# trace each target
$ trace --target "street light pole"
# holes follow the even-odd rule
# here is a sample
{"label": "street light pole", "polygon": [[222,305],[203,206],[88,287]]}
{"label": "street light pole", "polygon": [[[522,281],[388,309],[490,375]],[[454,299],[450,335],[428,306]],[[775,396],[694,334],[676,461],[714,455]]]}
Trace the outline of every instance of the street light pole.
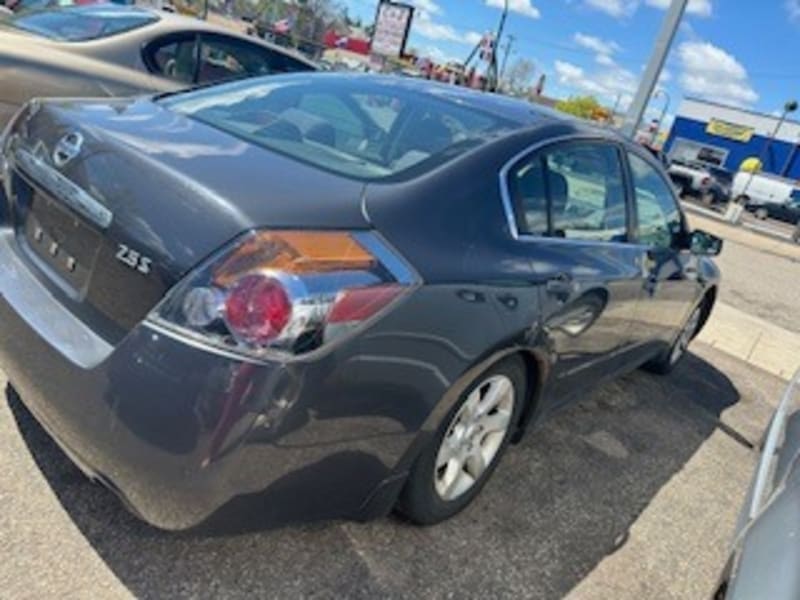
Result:
{"label": "street light pole", "polygon": [[668,92],[663,88],[659,88],[653,96],[653,100],[660,95],[665,96],[665,103],[657,122],[657,126],[654,131],[651,140],[651,145],[654,145],[669,108],[671,102],[671,98]]}
{"label": "street light pole", "polygon": [[[798,108],[798,102],[795,100],[790,100],[785,103],[783,112],[775,128],[770,137],[766,141],[759,156],[759,164],[763,166],[769,150],[773,141],[778,135],[789,114],[795,112]],[[753,180],[756,174],[756,170],[754,167],[743,190],[741,196],[746,196]]]}
{"label": "street light pole", "polygon": [[635,135],[643,116],[648,102],[654,90],[687,5],[689,0],[672,0],[651,56],[636,94],[627,114],[622,127],[622,132],[631,137]]}

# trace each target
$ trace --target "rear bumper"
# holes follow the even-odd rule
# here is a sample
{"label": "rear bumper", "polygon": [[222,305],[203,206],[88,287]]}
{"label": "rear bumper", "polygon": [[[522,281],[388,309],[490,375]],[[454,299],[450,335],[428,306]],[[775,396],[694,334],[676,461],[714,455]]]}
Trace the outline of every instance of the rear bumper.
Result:
{"label": "rear bumper", "polygon": [[[116,348],[97,336],[55,300],[17,252],[12,231],[0,227],[0,365],[28,408],[83,471],[111,487],[142,519],[164,529],[184,529],[200,523],[234,497],[249,497],[278,520],[343,517],[362,518],[387,512],[404,477],[405,461],[431,406],[421,402],[419,390],[388,381],[385,393],[359,360],[357,340],[313,361],[287,364],[252,364],[197,348],[145,324],[135,327]],[[398,370],[398,380],[407,378],[408,374]]]}

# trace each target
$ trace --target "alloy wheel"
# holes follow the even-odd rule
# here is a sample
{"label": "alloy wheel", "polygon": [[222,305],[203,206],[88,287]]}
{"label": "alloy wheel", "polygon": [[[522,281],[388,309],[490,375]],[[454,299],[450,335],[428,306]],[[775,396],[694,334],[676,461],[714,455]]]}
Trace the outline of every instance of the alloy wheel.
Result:
{"label": "alloy wheel", "polygon": [[435,462],[434,481],[436,491],[440,498],[446,501],[452,501],[469,491],[481,478],[494,461],[510,427],[514,412],[515,390],[511,379],[503,375],[495,375],[480,383],[469,395],[451,421],[442,440]]}
{"label": "alloy wheel", "polygon": [[685,354],[692,339],[699,325],[701,313],[700,307],[696,307],[680,334],[673,347],[670,357],[670,363],[674,365],[679,361],[681,357]]}

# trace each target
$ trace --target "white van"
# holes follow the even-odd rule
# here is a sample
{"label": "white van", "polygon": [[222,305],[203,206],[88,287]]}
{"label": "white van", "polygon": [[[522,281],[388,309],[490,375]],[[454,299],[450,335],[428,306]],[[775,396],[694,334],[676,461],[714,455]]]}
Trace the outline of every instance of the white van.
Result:
{"label": "white van", "polygon": [[747,207],[754,211],[759,218],[767,218],[769,205],[783,205],[787,203],[798,186],[796,181],[768,174],[759,173],[754,175],[749,172],[740,171],[735,175],[731,190],[731,197],[735,199],[743,198]]}

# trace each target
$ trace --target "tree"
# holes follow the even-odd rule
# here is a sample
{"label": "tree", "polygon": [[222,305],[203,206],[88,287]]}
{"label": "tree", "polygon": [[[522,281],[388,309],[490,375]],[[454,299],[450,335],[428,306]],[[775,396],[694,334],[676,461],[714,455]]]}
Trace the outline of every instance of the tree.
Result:
{"label": "tree", "polygon": [[509,69],[505,78],[506,85],[511,92],[517,94],[524,94],[527,89],[532,85],[532,79],[536,71],[536,67],[533,61],[523,58],[516,61]]}
{"label": "tree", "polygon": [[584,119],[595,120],[606,120],[610,114],[609,110],[601,105],[597,99],[593,96],[573,96],[566,100],[562,100],[555,104],[555,108],[561,111]]}

